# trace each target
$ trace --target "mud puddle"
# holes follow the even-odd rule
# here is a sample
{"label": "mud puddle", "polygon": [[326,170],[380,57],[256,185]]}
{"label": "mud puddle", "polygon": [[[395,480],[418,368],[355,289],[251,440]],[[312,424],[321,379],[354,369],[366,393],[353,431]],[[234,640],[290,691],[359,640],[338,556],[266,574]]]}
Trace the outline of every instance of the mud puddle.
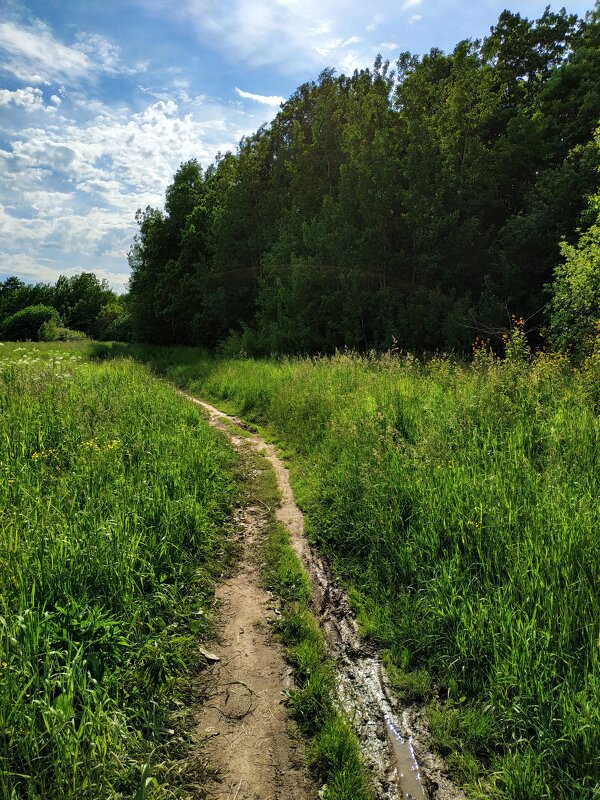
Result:
{"label": "mud puddle", "polygon": [[264,441],[239,420],[198,399],[184,395],[188,399],[204,409],[212,423],[223,430],[235,440],[227,423],[232,423],[246,431],[244,439],[252,447],[266,456],[275,471],[282,498],[276,518],[288,528],[294,550],[302,562],[312,582],[314,609],[327,639],[330,654],[336,666],[338,696],[360,740],[364,762],[369,770],[378,800],[463,800],[464,796],[446,777],[443,763],[428,747],[428,735],[421,710],[416,707],[402,707],[389,693],[382,663],[376,651],[361,639],[355,619],[344,593],[337,584],[327,563],[307,541],[304,535],[304,518],[293,497],[288,471],[279,458],[274,447]]}

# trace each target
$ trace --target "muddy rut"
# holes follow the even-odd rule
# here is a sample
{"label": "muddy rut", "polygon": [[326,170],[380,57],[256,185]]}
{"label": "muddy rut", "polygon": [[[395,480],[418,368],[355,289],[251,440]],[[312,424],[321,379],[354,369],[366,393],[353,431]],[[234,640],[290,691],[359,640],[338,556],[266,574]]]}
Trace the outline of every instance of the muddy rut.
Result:
{"label": "muddy rut", "polygon": [[[225,608],[224,646],[218,653],[220,660],[212,669],[216,673],[215,694],[199,721],[200,735],[212,737],[208,755],[223,771],[224,781],[213,797],[223,800],[316,799],[319,792],[307,776],[300,754],[302,749],[287,733],[285,713],[280,693],[291,685],[280,647],[274,643],[265,622],[273,613],[271,597],[261,589],[258,569],[249,558],[244,558],[238,575],[222,584],[217,595]],[[282,499],[276,516],[289,530],[292,544],[312,583],[314,611],[324,632],[336,667],[338,696],[360,740],[364,761],[370,772],[377,800],[461,800],[465,796],[448,781],[442,761],[430,750],[422,709],[402,706],[392,697],[378,653],[361,639],[354,616],[326,561],[311,547],[304,536],[304,518],[294,500],[288,473],[274,447],[253,433],[237,437],[229,424],[247,428],[241,421],[194,397],[183,395],[203,409],[211,423],[226,433],[236,449],[249,447],[265,456],[275,471]],[[245,548],[253,543],[261,509],[244,508]]]}

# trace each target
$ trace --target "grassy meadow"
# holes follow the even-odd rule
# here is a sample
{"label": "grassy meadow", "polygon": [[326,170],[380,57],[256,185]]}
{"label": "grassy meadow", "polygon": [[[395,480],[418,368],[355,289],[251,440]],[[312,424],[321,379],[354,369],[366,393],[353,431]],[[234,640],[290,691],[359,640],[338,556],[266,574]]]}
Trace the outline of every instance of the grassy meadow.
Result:
{"label": "grassy meadow", "polygon": [[0,800],[137,798],[181,797],[180,784],[201,780],[201,773],[185,761],[185,735],[174,720],[184,707],[180,678],[199,658],[195,641],[208,629],[215,572],[220,571],[227,547],[223,526],[232,495],[232,456],[220,437],[206,425],[198,411],[141,365],[125,360],[90,364],[91,343],[67,345],[0,345],[0,703]]}
{"label": "grassy meadow", "polygon": [[398,693],[407,700],[426,701],[435,744],[447,757],[454,776],[472,796],[508,800],[597,800],[600,796],[600,661],[599,458],[600,362],[597,355],[575,370],[564,357],[541,354],[528,362],[517,340],[504,361],[480,351],[469,366],[441,357],[425,363],[403,356],[363,357],[343,354],[330,358],[258,361],[243,358],[216,360],[190,349],[128,348],[173,381],[267,428],[290,457],[296,492],[308,515],[309,535],[332,558],[348,587],[365,634],[380,644]]}

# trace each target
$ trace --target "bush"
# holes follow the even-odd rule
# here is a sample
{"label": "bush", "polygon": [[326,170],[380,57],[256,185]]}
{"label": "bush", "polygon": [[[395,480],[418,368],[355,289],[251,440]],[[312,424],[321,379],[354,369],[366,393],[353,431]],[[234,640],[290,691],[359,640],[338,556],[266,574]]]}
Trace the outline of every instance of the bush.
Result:
{"label": "bush", "polygon": [[44,324],[52,321],[56,327],[61,326],[61,320],[56,310],[52,307],[40,304],[26,307],[8,317],[4,322],[0,331],[0,339],[7,341],[38,341],[40,330]]}
{"label": "bush", "polygon": [[58,340],[57,333],[59,329],[55,319],[51,318],[41,325],[38,332],[38,341],[50,342]]}
{"label": "bush", "polygon": [[39,341],[51,342],[60,341],[79,341],[87,339],[86,333],[57,325],[55,319],[51,319],[42,324],[38,332]]}
{"label": "bush", "polygon": [[57,333],[55,341],[82,341],[88,338],[84,332],[63,327],[56,327],[56,333]]}

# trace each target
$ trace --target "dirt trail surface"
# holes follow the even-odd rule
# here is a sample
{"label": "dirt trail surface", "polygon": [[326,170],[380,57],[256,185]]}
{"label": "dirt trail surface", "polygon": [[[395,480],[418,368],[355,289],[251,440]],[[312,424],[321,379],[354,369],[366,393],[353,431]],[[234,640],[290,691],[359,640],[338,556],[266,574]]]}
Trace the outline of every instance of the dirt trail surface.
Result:
{"label": "dirt trail surface", "polygon": [[[218,769],[218,778],[208,789],[210,800],[315,800],[319,792],[311,778],[304,760],[303,742],[291,734],[283,691],[292,688],[291,671],[285,660],[283,649],[274,638],[269,622],[275,618],[276,610],[272,596],[262,588],[258,565],[252,551],[267,519],[265,509],[250,505],[238,510],[233,524],[241,547],[239,567],[234,576],[219,585],[216,596],[220,609],[219,645],[213,648],[215,652],[206,654],[211,665],[205,676],[207,699],[197,715],[197,735],[205,744],[205,752],[210,764]],[[234,446],[239,449],[245,446],[244,440],[227,431]]]}
{"label": "dirt trail surface", "polygon": [[[336,664],[338,695],[359,737],[364,760],[371,774],[377,800],[462,800],[465,796],[453,786],[446,776],[443,763],[428,747],[429,737],[421,710],[416,707],[403,707],[391,696],[381,661],[376,651],[361,640],[355,620],[344,593],[337,584],[328,565],[304,537],[304,518],[294,500],[287,469],[279,458],[274,447],[256,435],[235,436],[228,422],[248,431],[243,422],[198,399],[185,395],[191,401],[203,408],[212,424],[226,432],[236,448],[250,447],[266,456],[275,471],[282,498],[277,514],[277,519],[288,528],[293,546],[312,582],[314,611],[326,635],[330,653]],[[256,728],[264,713],[257,715],[258,706],[240,721],[228,720],[226,707],[232,692],[226,673],[220,680],[221,705],[211,703],[206,715],[215,732],[222,731],[223,717],[232,725],[225,735],[218,735],[215,750],[217,764],[230,764],[233,779],[218,797],[239,800],[250,798],[298,800],[311,796],[308,783],[298,782],[298,755],[292,751],[289,763],[285,763],[285,754],[272,746],[271,750],[279,760],[280,780],[290,773],[289,788],[259,789],[267,769],[250,769],[238,775],[237,762],[241,757],[236,745],[241,740],[247,745],[273,735],[267,728]],[[257,568],[245,564],[240,575],[222,585],[219,595],[228,606],[225,638],[231,642],[235,663],[223,654],[224,667],[253,660],[246,649],[258,635],[257,628],[239,644],[235,641],[241,626],[248,633],[248,623],[257,625],[268,616],[269,600],[244,596],[243,592],[260,592],[258,574],[248,574]],[[271,695],[276,695],[289,686],[288,670],[273,665],[265,668],[272,676]],[[242,685],[235,690],[235,708],[252,709],[258,697],[245,693]],[[240,794],[243,785],[252,786],[253,793]],[[285,715],[285,710],[277,702],[277,715]],[[268,636],[268,648],[275,647]],[[312,787],[312,797],[316,799],[316,790]],[[247,684],[257,679],[249,676]]]}
{"label": "dirt trail surface", "polygon": [[[261,587],[257,564],[244,553],[238,574],[220,585],[217,592],[223,626],[220,632],[220,646],[214,649],[220,660],[212,666],[208,677],[209,697],[198,715],[198,734],[203,739],[209,738],[206,751],[211,764],[219,768],[221,780],[212,786],[209,797],[222,800],[314,800],[317,791],[309,777],[303,758],[303,744],[289,735],[287,716],[282,691],[291,687],[289,667],[285,663],[282,648],[274,640],[267,621],[273,617],[273,600]],[[241,510],[234,527],[243,535],[243,549],[251,548],[265,518],[263,510],[250,506]]]}

